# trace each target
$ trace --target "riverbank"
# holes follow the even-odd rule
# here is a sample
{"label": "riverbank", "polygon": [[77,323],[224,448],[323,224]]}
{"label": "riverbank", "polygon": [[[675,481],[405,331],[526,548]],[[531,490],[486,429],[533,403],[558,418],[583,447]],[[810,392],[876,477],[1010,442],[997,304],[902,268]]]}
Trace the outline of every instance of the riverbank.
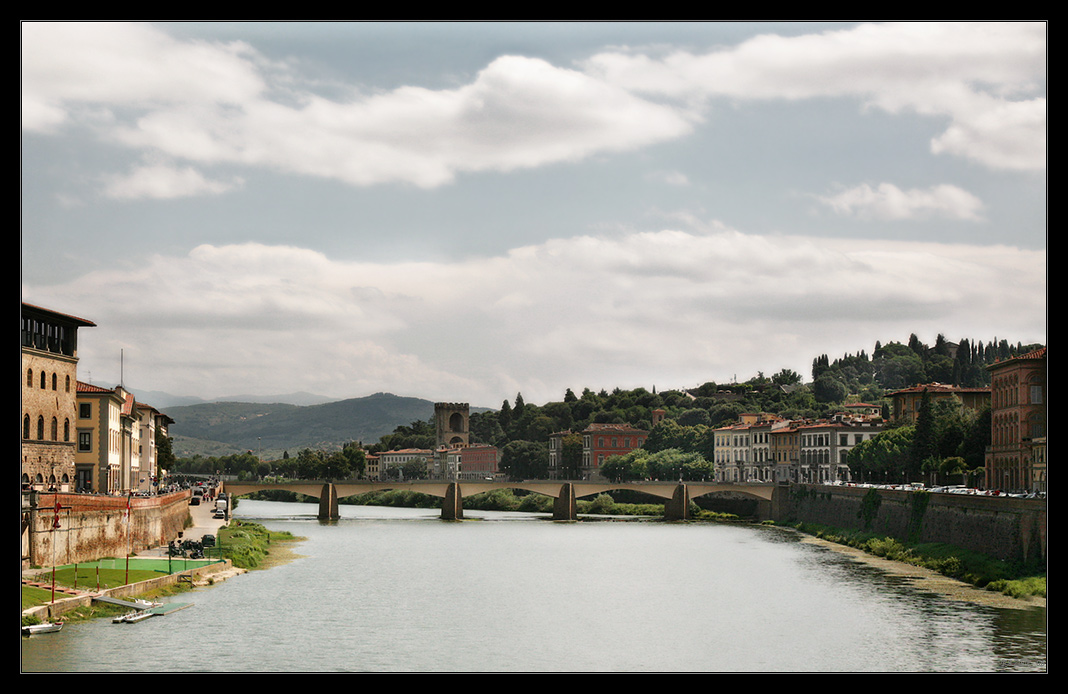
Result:
{"label": "riverbank", "polygon": [[874,555],[861,549],[842,544],[797,531],[802,537],[802,542],[817,545],[848,556],[854,560],[879,569],[889,574],[906,579],[917,590],[935,593],[950,599],[986,606],[1005,609],[1028,609],[1033,607],[1046,608],[1046,598],[1037,596],[1018,598],[975,586],[966,582],[943,575],[931,569]]}

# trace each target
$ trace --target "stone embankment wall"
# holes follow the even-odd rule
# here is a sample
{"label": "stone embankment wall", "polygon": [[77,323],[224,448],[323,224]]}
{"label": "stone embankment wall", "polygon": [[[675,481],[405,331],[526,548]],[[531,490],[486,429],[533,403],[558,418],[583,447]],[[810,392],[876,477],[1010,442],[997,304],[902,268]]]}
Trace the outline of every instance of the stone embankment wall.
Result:
{"label": "stone embankment wall", "polygon": [[22,516],[22,550],[23,564],[29,566],[47,566],[89,561],[104,557],[120,557],[150,547],[155,547],[173,540],[186,526],[189,516],[188,501],[190,492],[185,491],[156,497],[125,497],[100,495],[35,493],[25,498]]}
{"label": "stone embankment wall", "polygon": [[1047,500],[1038,500],[937,493],[922,493],[884,489],[814,485],[796,485],[790,487],[779,505],[776,520],[809,522],[841,529],[860,530],[913,542],[940,542],[979,552],[1004,560],[1046,559]]}

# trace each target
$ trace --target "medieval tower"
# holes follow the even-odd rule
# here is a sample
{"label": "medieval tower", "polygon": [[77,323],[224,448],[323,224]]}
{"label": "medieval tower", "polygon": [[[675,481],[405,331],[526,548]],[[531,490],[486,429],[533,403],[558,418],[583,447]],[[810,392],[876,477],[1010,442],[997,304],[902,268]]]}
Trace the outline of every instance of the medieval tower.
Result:
{"label": "medieval tower", "polygon": [[438,448],[445,447],[449,448],[466,447],[470,445],[469,430],[469,403],[435,403],[436,444]]}

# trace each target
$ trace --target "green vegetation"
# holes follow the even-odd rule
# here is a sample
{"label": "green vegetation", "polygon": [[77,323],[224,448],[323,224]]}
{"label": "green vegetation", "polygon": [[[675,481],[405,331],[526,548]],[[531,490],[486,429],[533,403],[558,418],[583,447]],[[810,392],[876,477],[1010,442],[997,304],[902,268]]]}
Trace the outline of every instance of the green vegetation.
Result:
{"label": "green vegetation", "polygon": [[231,560],[232,564],[238,568],[251,569],[260,568],[270,553],[271,544],[296,541],[300,539],[285,531],[271,531],[259,524],[235,519],[229,526],[220,529],[217,541],[223,557]]}
{"label": "green vegetation", "polygon": [[338,504],[354,505],[412,508],[441,508],[442,499],[430,495],[404,490],[386,490],[382,491],[375,491],[343,498],[338,500]]}
{"label": "green vegetation", "polygon": [[1025,564],[998,560],[982,554],[943,543],[905,543],[895,539],[861,531],[847,531],[806,523],[798,523],[789,525],[802,532],[836,543],[860,549],[872,555],[929,569],[949,577],[983,588],[1019,598],[1034,596],[1046,598],[1046,576],[1044,566],[1035,563]]}
{"label": "green vegetation", "polygon": [[876,482],[918,481],[925,478],[933,484],[968,483],[973,486],[984,469],[985,451],[991,440],[991,416],[989,406],[979,413],[964,408],[956,397],[945,398],[932,405],[926,391],[916,423],[903,425],[893,422],[880,434],[855,446],[849,453],[848,464],[855,479]]}
{"label": "green vegetation", "polygon": [[[121,559],[105,559],[101,562],[111,562],[115,563],[115,568],[99,568],[94,564],[78,564],[76,574],[74,565],[57,568],[55,572],[55,582],[57,586],[82,589],[107,589],[160,577],[161,573],[156,570],[136,568],[132,568],[127,572]],[[51,571],[40,575],[41,582],[51,581],[52,576]]]}
{"label": "green vegetation", "polygon": [[[100,588],[111,588],[159,577],[160,571],[138,570],[131,570],[127,582],[125,569],[111,568],[100,568]],[[128,608],[95,602],[63,615],[63,622],[73,622],[90,619],[114,616],[128,612]],[[22,610],[50,603],[53,597],[51,589],[23,585],[22,590]],[[77,587],[84,589],[88,587],[95,589],[97,584],[97,570],[95,566],[78,566]],[[183,592],[189,589],[187,584],[174,584],[143,593],[138,597],[153,599]],[[56,586],[74,587],[74,567],[66,567],[56,571]],[[42,579],[51,580],[51,571],[41,575]],[[38,623],[37,618],[30,618],[29,623]],[[57,593],[56,598],[61,599],[67,595]],[[27,624],[27,617],[23,616],[23,624]]]}

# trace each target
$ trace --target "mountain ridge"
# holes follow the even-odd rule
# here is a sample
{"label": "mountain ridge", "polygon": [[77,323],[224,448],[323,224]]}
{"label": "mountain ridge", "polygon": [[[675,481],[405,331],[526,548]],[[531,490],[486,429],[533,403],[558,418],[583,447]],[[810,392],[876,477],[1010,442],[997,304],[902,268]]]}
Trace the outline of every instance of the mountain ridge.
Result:
{"label": "mountain ridge", "polygon": [[305,448],[332,450],[352,441],[374,443],[400,425],[433,418],[435,404],[429,400],[377,392],[373,395],[309,405],[298,405],[286,403],[243,402],[227,400],[199,403],[168,408],[166,413],[174,422],[168,431],[174,439],[174,453],[181,458],[196,454],[222,455],[250,450],[264,453],[299,450]]}

